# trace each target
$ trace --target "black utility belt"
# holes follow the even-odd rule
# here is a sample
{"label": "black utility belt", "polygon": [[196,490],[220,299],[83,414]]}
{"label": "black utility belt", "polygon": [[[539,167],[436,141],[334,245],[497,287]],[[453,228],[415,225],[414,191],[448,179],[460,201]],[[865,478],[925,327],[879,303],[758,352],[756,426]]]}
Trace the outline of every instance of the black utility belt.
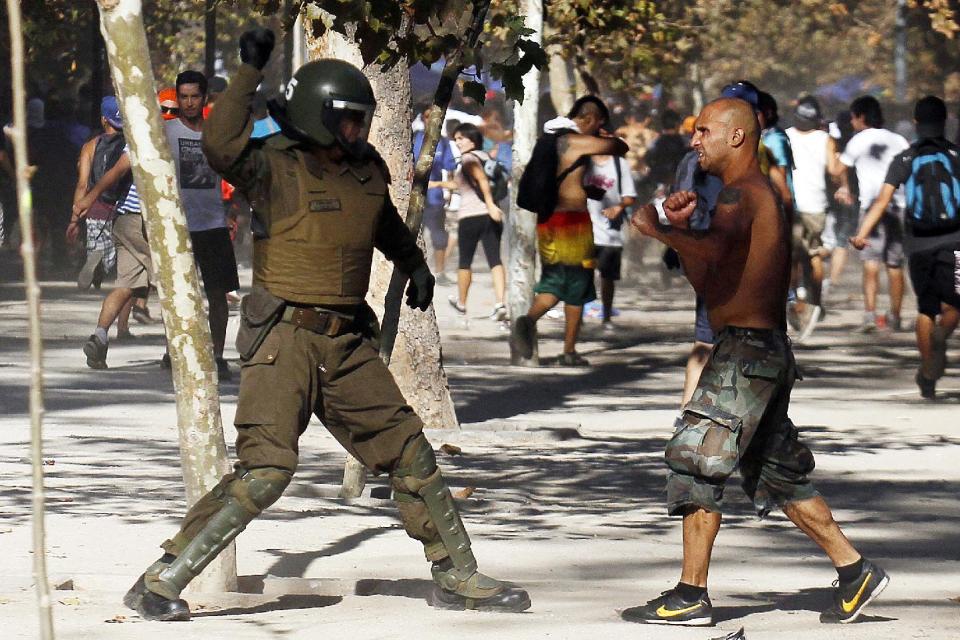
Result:
{"label": "black utility belt", "polygon": [[318,334],[334,337],[355,330],[355,323],[353,317],[310,307],[293,306],[287,305],[284,310],[280,321],[286,322]]}

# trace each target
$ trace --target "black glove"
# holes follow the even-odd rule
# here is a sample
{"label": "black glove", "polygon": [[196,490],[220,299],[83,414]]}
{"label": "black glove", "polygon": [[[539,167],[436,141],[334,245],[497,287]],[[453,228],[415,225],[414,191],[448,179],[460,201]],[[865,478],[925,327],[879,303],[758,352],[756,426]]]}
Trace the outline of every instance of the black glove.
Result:
{"label": "black glove", "polygon": [[411,272],[406,294],[407,298],[406,303],[409,307],[426,311],[432,301],[433,297],[435,282],[435,278],[430,272],[425,262]]}
{"label": "black glove", "polygon": [[260,70],[265,67],[269,59],[275,43],[275,37],[272,31],[261,26],[243,33],[239,40],[240,60]]}

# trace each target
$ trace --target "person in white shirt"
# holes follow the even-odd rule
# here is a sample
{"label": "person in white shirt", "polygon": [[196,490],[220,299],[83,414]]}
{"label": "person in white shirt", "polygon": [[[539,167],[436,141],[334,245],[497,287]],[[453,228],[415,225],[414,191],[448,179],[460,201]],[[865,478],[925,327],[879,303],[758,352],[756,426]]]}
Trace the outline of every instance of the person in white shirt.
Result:
{"label": "person in white shirt", "polygon": [[[873,202],[879,195],[891,161],[910,144],[898,134],[883,128],[883,116],[879,102],[871,96],[860,96],[850,105],[851,121],[855,133],[839,157],[843,167],[855,167],[858,179],[860,215],[861,222]],[[887,272],[890,302],[889,316],[884,319],[891,330],[901,329],[901,312],[904,289],[902,230],[902,213],[904,206],[904,197],[901,189],[894,197],[894,203],[871,237],[871,247],[861,253],[863,263],[864,322],[859,331],[866,333],[875,331],[879,327],[876,315],[876,304],[880,266],[884,263]],[[841,186],[837,193],[838,200],[852,204],[845,170],[841,167],[835,174],[841,179]]]}
{"label": "person in white shirt", "polygon": [[623,242],[621,227],[629,215],[630,208],[635,202],[637,196],[629,162],[624,157],[606,156],[593,156],[585,180],[585,190],[588,196],[587,205],[592,222],[597,266],[600,275],[602,311],[602,326],[604,330],[613,330],[611,321],[615,283],[620,279]]}
{"label": "person in white shirt", "polygon": [[826,176],[827,172],[836,173],[841,169],[835,142],[822,127],[822,114],[818,101],[812,97],[804,97],[798,103],[795,110],[795,125],[786,130],[793,154],[794,166],[792,174],[794,191],[793,256],[795,285],[799,286],[801,281],[806,285],[808,293],[807,300],[796,304],[798,315],[804,319],[798,340],[807,339],[822,314],[822,285],[824,273],[821,251],[823,244],[822,234],[826,224],[828,202]]}
{"label": "person in white shirt", "polygon": [[204,107],[207,95],[207,80],[200,72],[188,70],[177,75],[176,86],[179,117],[165,122],[165,132],[175,164],[182,203],[190,234],[193,251],[208,303],[209,323],[220,380],[231,380],[232,374],[223,356],[229,312],[227,294],[239,288],[237,268],[230,232],[236,230],[237,222],[235,217],[230,217],[223,203],[220,177],[209,165],[201,147]]}

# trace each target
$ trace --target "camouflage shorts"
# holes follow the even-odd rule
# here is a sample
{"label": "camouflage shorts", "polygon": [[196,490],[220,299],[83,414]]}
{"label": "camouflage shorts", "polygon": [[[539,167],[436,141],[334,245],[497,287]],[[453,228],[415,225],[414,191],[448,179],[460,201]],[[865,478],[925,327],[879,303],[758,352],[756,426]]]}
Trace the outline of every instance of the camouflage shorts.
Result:
{"label": "camouflage shorts", "polygon": [[696,391],[677,420],[675,433],[667,445],[665,456],[671,471],[667,482],[668,508],[670,515],[682,514],[688,506],[700,506],[710,511],[721,512],[724,485],[728,477],[739,467],[743,480],[742,486],[762,518],[775,506],[818,495],[807,477],[814,467],[813,454],[798,439],[797,430],[787,415],[791,389],[797,375],[792,352],[783,331],[747,329],[727,327],[718,336],[713,352],[702,373]]}

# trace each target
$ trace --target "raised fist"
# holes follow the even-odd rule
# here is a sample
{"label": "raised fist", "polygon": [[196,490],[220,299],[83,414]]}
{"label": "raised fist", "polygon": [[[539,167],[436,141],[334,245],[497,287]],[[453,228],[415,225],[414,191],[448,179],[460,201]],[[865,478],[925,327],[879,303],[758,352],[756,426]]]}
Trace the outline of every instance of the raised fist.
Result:
{"label": "raised fist", "polygon": [[246,31],[242,34],[239,41],[240,58],[242,62],[249,64],[260,70],[264,68],[268,61],[275,44],[275,37],[273,32],[268,29],[261,27]]}
{"label": "raised fist", "polygon": [[697,194],[691,191],[679,191],[668,196],[663,204],[663,209],[666,216],[672,226],[684,229],[689,228],[689,220],[696,208],[697,202]]}

